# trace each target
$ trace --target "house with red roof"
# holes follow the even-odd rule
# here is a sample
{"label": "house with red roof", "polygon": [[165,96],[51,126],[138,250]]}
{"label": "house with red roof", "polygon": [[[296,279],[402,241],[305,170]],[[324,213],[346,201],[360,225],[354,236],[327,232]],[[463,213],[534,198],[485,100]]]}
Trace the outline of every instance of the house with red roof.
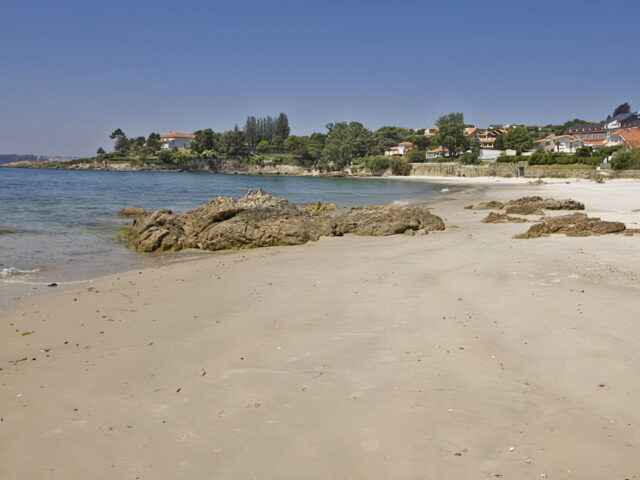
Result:
{"label": "house with red roof", "polygon": [[609,145],[625,145],[631,148],[640,148],[640,128],[625,128],[617,130],[611,133],[609,140]]}
{"label": "house with red roof", "polygon": [[392,147],[388,150],[384,152],[384,156],[397,156],[395,155],[403,156],[407,154],[413,147],[413,143],[409,142],[400,142],[397,147]]}
{"label": "house with red roof", "polygon": [[183,151],[188,149],[195,138],[195,135],[191,134],[177,132],[173,132],[168,134],[162,135],[160,139],[161,146],[161,150],[167,150],[165,151],[174,150]]}

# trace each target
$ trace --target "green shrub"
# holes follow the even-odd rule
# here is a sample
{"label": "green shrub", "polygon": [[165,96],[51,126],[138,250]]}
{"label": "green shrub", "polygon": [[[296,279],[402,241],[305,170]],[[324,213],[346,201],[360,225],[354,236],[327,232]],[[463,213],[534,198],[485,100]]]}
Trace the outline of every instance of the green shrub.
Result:
{"label": "green shrub", "polygon": [[159,161],[163,163],[173,163],[173,156],[171,152],[166,150],[162,150],[159,154],[158,157]]}
{"label": "green shrub", "polygon": [[372,172],[376,172],[385,171],[390,167],[390,162],[388,157],[382,156],[371,156],[367,157],[360,159],[362,164],[363,162]]}
{"label": "green shrub", "polygon": [[392,175],[409,176],[412,168],[410,163],[404,158],[392,157],[389,162]]}
{"label": "green shrub", "polygon": [[478,158],[478,154],[473,152],[467,152],[458,157],[458,161],[463,164],[479,164],[480,162]]}
{"label": "green shrub", "polygon": [[611,164],[613,169],[618,170],[636,169],[640,169],[640,149],[633,149],[628,151],[619,151],[614,154]]}
{"label": "green shrub", "polygon": [[407,157],[408,161],[411,163],[424,163],[426,160],[426,151],[417,149],[413,149],[408,152]]}
{"label": "green shrub", "polygon": [[265,140],[261,140],[256,146],[256,150],[261,153],[265,153],[269,151],[270,147],[270,145],[269,141]]}

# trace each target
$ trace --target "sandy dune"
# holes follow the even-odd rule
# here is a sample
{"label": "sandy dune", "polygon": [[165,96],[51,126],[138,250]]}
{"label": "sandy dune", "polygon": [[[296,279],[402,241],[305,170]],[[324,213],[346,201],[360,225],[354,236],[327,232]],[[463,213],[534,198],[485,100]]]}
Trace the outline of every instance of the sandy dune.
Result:
{"label": "sandy dune", "polygon": [[108,278],[76,291],[60,291],[22,301],[0,312],[0,477],[10,479],[383,479],[537,479],[640,479],[640,236],[615,235],[583,238],[556,236],[531,240],[513,240],[528,224],[481,224],[487,212],[464,210],[463,205],[486,200],[505,200],[531,194],[583,201],[589,214],[640,226],[640,182],[573,182],[536,186],[496,180],[463,181],[476,187],[435,202],[431,210],[445,219],[447,230],[422,236],[332,238],[301,246],[236,252]]}

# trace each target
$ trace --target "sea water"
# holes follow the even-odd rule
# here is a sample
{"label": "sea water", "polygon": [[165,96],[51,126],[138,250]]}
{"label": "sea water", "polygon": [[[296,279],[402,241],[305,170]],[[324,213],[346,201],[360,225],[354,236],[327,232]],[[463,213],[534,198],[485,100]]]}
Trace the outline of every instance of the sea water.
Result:
{"label": "sea water", "polygon": [[132,222],[116,215],[125,206],[136,206],[151,210],[166,208],[179,212],[195,208],[218,196],[242,197],[249,189],[262,188],[271,194],[301,204],[318,201],[332,202],[344,207],[380,204],[405,204],[425,201],[442,192],[442,185],[396,179],[221,175],[185,173],[119,172],[60,170],[43,170],[0,168],[0,298],[3,289],[16,284],[44,285],[51,282],[66,283],[81,281],[114,273],[183,259],[198,254],[193,252],[163,255],[138,253],[128,250],[124,244],[115,242],[119,229]]}

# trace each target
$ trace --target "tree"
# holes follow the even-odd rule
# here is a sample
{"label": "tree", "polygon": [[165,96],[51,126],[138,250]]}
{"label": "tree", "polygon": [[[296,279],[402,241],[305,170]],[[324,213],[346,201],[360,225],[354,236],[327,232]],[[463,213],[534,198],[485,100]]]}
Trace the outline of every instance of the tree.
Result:
{"label": "tree", "polygon": [[631,109],[631,108],[628,102],[626,102],[616,107],[616,108],[613,113],[614,118],[617,115],[621,114],[630,113]]}
{"label": "tree", "polygon": [[158,158],[162,163],[172,163],[173,161],[173,156],[172,152],[165,150],[164,150],[159,153]]}
{"label": "tree", "polygon": [[342,169],[356,158],[365,156],[369,151],[373,145],[373,140],[372,133],[359,122],[340,122],[327,124],[328,133],[322,153],[322,157],[323,163],[327,166],[332,166],[336,169]]}
{"label": "tree", "polygon": [[220,151],[228,156],[233,156],[241,153],[245,145],[245,135],[243,131],[239,129],[237,125],[233,128],[235,129],[223,133],[220,138],[219,147]]}
{"label": "tree", "polygon": [[290,135],[290,129],[287,115],[284,113],[280,113],[276,120],[275,131],[275,136],[279,138],[283,141]]}
{"label": "tree", "polygon": [[477,138],[472,138],[469,142],[469,148],[474,155],[478,156],[481,148],[481,143],[479,139]]}
{"label": "tree", "polygon": [[392,157],[389,162],[390,166],[391,173],[394,175],[409,176],[413,167],[411,165],[406,159],[397,157]]}
{"label": "tree", "polygon": [[104,155],[106,153],[104,149],[101,147],[99,147],[96,153],[98,154],[96,155]]}
{"label": "tree", "polygon": [[407,157],[408,161],[412,163],[424,163],[426,160],[426,151],[424,150],[417,149],[413,149],[408,152]]}
{"label": "tree", "polygon": [[123,131],[119,128],[115,130],[110,134],[109,138],[113,140],[118,138],[125,137],[127,137],[126,136]]}
{"label": "tree", "polygon": [[449,150],[451,156],[455,157],[461,152],[467,149],[468,143],[468,139],[465,135],[465,126],[463,113],[450,113],[450,114],[442,116],[435,122],[439,130],[436,139],[437,143],[445,150]]}
{"label": "tree", "polygon": [[327,135],[325,134],[316,132],[311,135],[308,142],[307,149],[309,157],[316,161],[320,159],[324,148]]}
{"label": "tree", "polygon": [[190,147],[191,151],[198,153],[202,153],[205,151],[215,150],[217,143],[217,134],[210,128],[208,128],[203,130],[199,130],[194,133],[195,138]]}
{"label": "tree", "polygon": [[266,153],[268,152],[270,148],[270,144],[268,140],[262,140],[257,144],[256,148],[258,152],[262,153]]}
{"label": "tree", "polygon": [[505,136],[503,133],[502,135],[498,135],[495,139],[493,146],[494,149],[503,150],[505,150],[504,140]]}
{"label": "tree", "polygon": [[404,141],[409,141],[414,138],[414,133],[412,131],[405,128],[392,126],[384,126],[373,132],[373,137],[375,145],[373,148],[373,153],[378,154],[382,154],[383,152],[391,147],[395,146]]}
{"label": "tree", "polygon": [[244,130],[246,138],[247,144],[251,147],[255,147],[259,141],[258,122],[255,116],[248,116],[245,125]]}
{"label": "tree", "polygon": [[308,149],[309,137],[301,136],[297,136],[293,135],[286,138],[283,144],[285,151],[287,151],[303,157],[308,157]]}
{"label": "tree", "polygon": [[114,147],[114,151],[121,154],[126,155],[129,151],[131,146],[131,142],[129,140],[126,136],[118,136]]}
{"label": "tree", "polygon": [[525,127],[516,127],[509,130],[504,136],[504,147],[507,149],[511,149],[515,150],[519,156],[522,152],[531,150],[533,146],[531,135]]}
{"label": "tree", "polygon": [[161,137],[159,133],[157,133],[151,132],[148,137],[146,143],[148,150],[152,153],[154,153],[160,150],[161,145],[160,144],[160,139]]}

